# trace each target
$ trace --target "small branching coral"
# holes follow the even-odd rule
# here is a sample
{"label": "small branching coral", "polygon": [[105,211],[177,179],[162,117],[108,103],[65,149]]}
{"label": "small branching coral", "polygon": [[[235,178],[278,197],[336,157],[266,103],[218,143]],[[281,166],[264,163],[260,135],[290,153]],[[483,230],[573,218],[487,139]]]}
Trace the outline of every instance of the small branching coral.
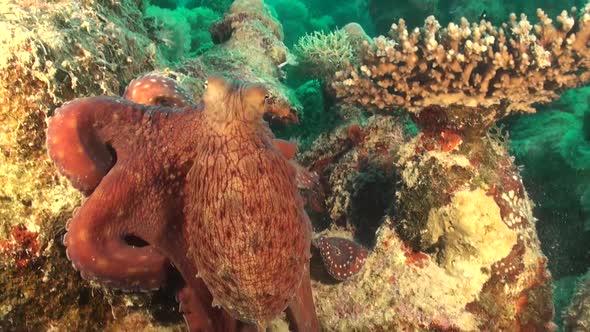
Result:
{"label": "small branching coral", "polygon": [[352,61],[353,55],[353,50],[348,35],[345,31],[341,29],[327,33],[316,31],[301,38],[295,46],[294,51],[300,65],[309,73],[317,78],[324,78],[332,76],[336,72],[345,68],[346,64]]}

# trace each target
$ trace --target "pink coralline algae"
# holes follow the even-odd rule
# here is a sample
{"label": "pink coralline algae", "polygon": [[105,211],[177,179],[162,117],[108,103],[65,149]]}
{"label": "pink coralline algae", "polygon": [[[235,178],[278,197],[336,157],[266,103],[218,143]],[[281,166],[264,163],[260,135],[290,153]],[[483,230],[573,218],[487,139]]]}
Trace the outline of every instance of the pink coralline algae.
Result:
{"label": "pink coralline algae", "polygon": [[5,256],[10,259],[11,258],[17,268],[24,268],[28,267],[32,260],[39,255],[40,247],[37,239],[38,235],[36,232],[29,231],[24,225],[15,225],[10,232],[10,238],[6,240],[0,240],[0,257]]}
{"label": "pink coralline algae", "polygon": [[322,260],[329,274],[337,280],[341,281],[345,280],[358,273],[362,268],[368,253],[367,249],[356,243],[348,239],[337,237],[328,237],[322,236],[315,240],[315,244],[319,249]]}
{"label": "pink coralline algae", "polygon": [[277,142],[262,117],[267,110],[268,91],[263,86],[232,81],[211,77],[201,103],[196,106],[177,88],[173,81],[155,76],[144,76],[131,84],[125,95],[132,100],[152,105],[143,105],[118,97],[98,97],[79,99],[66,104],[57,110],[48,127],[47,143],[49,154],[60,172],[89,197],[69,222],[64,240],[69,258],[85,279],[95,280],[108,286],[131,290],[155,289],[161,286],[172,264],[180,273],[187,285],[176,295],[190,331],[236,331],[242,328],[262,327],[285,309],[292,328],[301,331],[317,331],[319,327],[311,294],[309,271],[311,224],[303,208],[303,201],[298,192],[296,173],[305,171],[290,160],[292,146]]}

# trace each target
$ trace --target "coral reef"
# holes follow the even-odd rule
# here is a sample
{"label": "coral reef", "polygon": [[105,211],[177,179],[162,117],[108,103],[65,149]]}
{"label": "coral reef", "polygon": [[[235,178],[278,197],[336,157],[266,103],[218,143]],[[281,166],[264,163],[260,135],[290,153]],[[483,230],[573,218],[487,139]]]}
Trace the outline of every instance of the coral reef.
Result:
{"label": "coral reef", "polygon": [[209,8],[219,14],[223,14],[229,9],[231,5],[234,1],[232,0],[180,0],[176,2],[180,8],[183,6],[189,9],[200,7],[205,7]]}
{"label": "coral reef", "polygon": [[[67,261],[61,241],[65,222],[82,198],[63,178],[58,177],[48,161],[43,142],[45,138],[45,119],[52,115],[54,107],[77,96],[98,95],[120,95],[126,83],[141,74],[164,66],[163,58],[148,38],[150,32],[141,23],[141,9],[132,2],[117,4],[106,1],[90,1],[83,4],[57,1],[53,5],[14,3],[2,5],[2,24],[12,37],[2,39],[3,57],[1,96],[2,137],[2,196],[0,217],[3,265],[0,271],[0,282],[6,291],[0,294],[0,327],[8,329],[18,328],[80,330],[99,330],[106,326],[116,329],[114,319],[141,312],[147,313],[152,317],[141,320],[156,326],[178,327],[180,316],[173,298],[174,287],[151,294],[126,295],[97,288],[97,283],[83,283]],[[269,83],[268,116],[287,121],[296,121],[297,101],[277,79],[282,75],[278,65],[286,59],[286,49],[279,39],[282,35],[280,27],[260,1],[236,1],[225,21],[220,21],[213,33],[218,45],[177,71],[162,69],[166,76],[177,81],[198,100],[204,91],[203,84],[211,72]],[[170,99],[174,92],[163,89],[156,94],[165,93],[155,103],[178,103],[180,99]],[[127,92],[140,91],[146,81],[155,78],[147,76],[133,83],[142,83]],[[10,235],[35,233],[35,242]]]}
{"label": "coral reef", "polygon": [[298,121],[298,115],[301,111],[301,105],[295,94],[279,81],[284,75],[280,67],[287,61],[288,50],[282,42],[283,35],[280,23],[272,17],[269,10],[261,0],[235,1],[223,19],[210,26],[210,32],[216,45],[197,58],[189,59],[173,70],[166,70],[159,73],[176,79],[186,91],[191,91],[195,100],[199,100],[203,92],[204,82],[209,75],[217,75],[233,79],[264,84],[269,90],[269,102],[272,110],[267,113],[267,120],[276,121],[282,123],[293,123]]}
{"label": "coral reef", "polygon": [[404,18],[410,26],[416,26],[422,23],[423,18],[429,15],[434,15],[445,24],[452,21],[459,21],[463,17],[474,22],[485,19],[497,25],[501,24],[503,19],[511,13],[524,13],[532,16],[538,8],[542,8],[552,16],[558,15],[564,8],[570,8],[575,6],[579,8],[585,5],[585,0],[566,0],[559,2],[548,0],[522,1],[498,0],[484,0],[480,1],[462,0],[413,0],[397,3],[394,7],[387,0],[366,0],[368,12],[375,25],[378,34],[385,34],[390,28],[392,19]]}
{"label": "coral reef", "polygon": [[[126,100],[175,108],[192,107],[206,92],[206,78],[214,74],[264,85],[268,90],[266,118],[274,126],[301,121],[300,127],[281,127],[286,136],[300,136],[306,151],[300,155],[292,143],[274,139],[274,148],[288,159],[295,157],[318,175],[302,175],[298,165],[296,181],[318,234],[310,268],[313,296],[321,326],[326,331],[367,330],[553,330],[549,265],[557,266],[570,246],[564,243],[557,260],[547,263],[537,237],[531,202],[520,178],[520,170],[508,152],[508,138],[499,130],[488,131],[496,121],[518,111],[533,112],[533,104],[553,100],[565,89],[583,84],[588,78],[589,7],[551,19],[541,10],[537,26],[516,15],[499,28],[486,21],[474,24],[465,21],[442,28],[433,17],[415,31],[406,27],[427,14],[445,14],[441,21],[467,14],[476,21],[485,9],[494,22],[506,8],[521,9],[517,3],[501,8],[486,2],[411,0],[391,10],[408,18],[393,27],[390,37],[370,39],[359,24],[350,24],[330,34],[327,30],[351,20],[365,24],[366,15],[345,14],[346,8],[370,8],[380,29],[389,28],[392,14],[379,9],[378,1],[350,1],[344,4],[272,0],[272,9],[259,0],[219,1],[153,1],[168,10],[152,9],[144,22],[140,1],[93,0],[76,3],[57,0],[49,4],[38,1],[8,1],[0,6],[0,25],[10,32],[0,41],[0,272],[0,329],[65,330],[182,330],[182,312],[191,323],[208,316],[214,324],[234,321],[215,308],[210,316],[188,311],[208,296],[191,294],[172,270],[149,275],[158,279],[151,285],[146,275],[135,275],[133,289],[151,288],[169,280],[163,289],[147,294],[122,294],[82,280],[67,259],[61,240],[66,222],[83,197],[53,170],[44,150],[46,121],[64,101],[91,95],[121,95],[127,82]],[[534,181],[555,181],[550,167],[564,168],[585,179],[589,118],[586,111],[568,115],[549,112],[537,115],[570,127],[528,144],[515,135],[516,158],[534,155],[532,144],[547,146],[555,157],[537,177],[525,183],[535,192]],[[272,10],[284,21],[289,45],[301,35],[316,29],[325,32],[303,38],[299,50],[299,69],[311,69],[318,81],[302,75],[294,92],[283,84],[291,59],[282,41],[284,33]],[[562,199],[583,216],[564,234],[583,233],[590,198],[582,181]],[[90,193],[112,165],[112,150],[103,149],[99,170],[81,167],[91,176],[82,181],[77,173],[69,175],[80,189]],[[311,314],[309,310],[278,315],[268,326],[273,331],[289,329],[285,321]],[[93,246],[77,246],[67,236],[68,253],[78,267],[89,268],[78,258]],[[147,253],[151,247],[134,234],[119,243]],[[151,253],[156,273],[167,258]],[[83,234],[84,227],[72,221],[68,234]],[[582,316],[575,300],[569,326]],[[206,26],[228,8],[228,13],[205,33]],[[569,263],[588,254],[578,252],[562,260]],[[117,278],[108,281],[116,287],[130,286]],[[109,98],[129,107],[144,109],[128,101]],[[344,102],[333,106],[333,92]],[[334,45],[328,58],[324,45]],[[228,308],[233,299],[218,300]],[[417,135],[409,117],[419,126]],[[156,111],[150,121],[161,119]],[[105,274],[94,275],[103,283]],[[181,309],[172,296],[176,291]]]}
{"label": "coral reef", "polygon": [[330,16],[320,16],[316,17],[311,13],[306,3],[298,0],[270,0],[269,4],[284,27],[285,34],[285,44],[289,46],[293,45],[301,36],[310,31],[326,31],[334,27],[335,24],[333,20]]}
{"label": "coral reef", "polygon": [[410,0],[392,7],[390,2],[386,0],[368,0],[367,5],[368,11],[375,26],[377,32],[383,34],[390,30],[392,18],[397,18],[404,17],[410,25],[415,26],[421,23],[424,17],[435,14],[438,17],[445,15],[443,10],[439,10],[439,6],[440,0]]}
{"label": "coral reef", "polygon": [[369,32],[373,32],[373,24],[368,14],[365,0],[352,0],[344,2],[316,1],[312,0],[269,0],[268,3],[276,13],[277,18],[281,21],[285,32],[285,44],[290,47],[296,43],[298,39],[307,34],[315,32],[327,32],[336,28],[341,27],[350,22],[356,22],[364,26]]}
{"label": "coral reef", "polygon": [[[67,209],[78,203],[78,199],[72,191],[52,175],[52,171],[44,160],[44,122],[55,106],[77,95],[104,94],[118,94],[126,83],[141,72],[152,70],[158,60],[155,51],[142,26],[134,23],[141,20],[141,11],[127,2],[123,5],[113,5],[108,2],[85,4],[58,1],[50,6],[26,6],[11,2],[3,3],[0,8],[2,30],[11,32],[0,37],[0,83],[0,117],[2,124],[0,128],[0,163],[3,169],[0,176],[1,189],[0,220],[7,225],[17,223],[36,224],[58,214],[60,210]],[[110,22],[102,20],[104,16],[121,17]]]}
{"label": "coral reef", "polygon": [[[384,111],[391,113],[400,108],[408,113],[421,131],[418,136],[405,143],[390,156],[397,168],[400,180],[390,198],[395,204],[385,204],[390,213],[378,216],[379,236],[366,262],[365,271],[338,286],[316,282],[314,289],[321,322],[326,329],[343,330],[370,327],[374,329],[446,329],[466,331],[482,329],[503,330],[554,330],[551,280],[536,232],[531,202],[523,186],[518,169],[508,151],[508,137],[498,129],[489,129],[500,119],[514,112],[535,112],[531,104],[552,101],[564,89],[578,86],[588,81],[588,42],[590,14],[588,5],[581,11],[558,15],[555,26],[541,9],[538,14],[541,23],[533,27],[523,15],[518,21],[514,14],[509,22],[498,29],[486,21],[470,25],[465,19],[458,25],[451,23],[443,30],[433,17],[427,18],[424,27],[409,32],[403,20],[392,26],[391,38],[380,37],[364,42],[356,50],[358,57],[330,80],[337,98],[375,113]],[[328,211],[333,212],[335,206],[331,199],[342,186],[330,181],[339,167],[343,168],[342,174],[351,174],[341,154],[325,162],[333,164],[327,174],[320,172],[320,180],[326,187]],[[331,213],[332,232],[343,229],[358,238],[357,229],[341,222],[339,216]],[[384,306],[396,308],[397,316],[373,318],[367,312]],[[351,126],[349,132],[353,141],[363,142],[372,137],[371,132]],[[411,287],[422,277],[425,285],[435,284],[439,289],[421,293]],[[372,259],[384,250],[393,250],[388,255],[399,260]],[[375,293],[386,283],[396,297]],[[310,165],[326,161],[317,152]],[[354,300],[342,303],[342,292],[348,292]],[[351,189],[345,189],[342,202],[350,201]],[[411,277],[406,273],[406,265],[415,265]],[[369,300],[366,294],[379,297],[377,301]],[[326,144],[334,139],[322,137]],[[388,238],[386,246],[381,236]]]}
{"label": "coral reef", "polygon": [[588,102],[590,95],[590,89],[586,87],[565,93],[558,101],[541,107],[536,114],[513,116],[503,122],[510,130],[510,147],[517,163],[523,165],[522,172],[524,182],[528,192],[535,203],[535,216],[539,219],[538,228],[541,244],[549,259],[548,265],[556,279],[582,274],[587,270],[590,254],[587,249],[587,244],[590,239],[590,220],[586,198],[590,189],[590,172],[589,155],[584,151],[589,151],[590,143],[585,137],[584,120],[590,113]]}
{"label": "coral reef", "polygon": [[[438,145],[439,139],[426,140],[422,134],[406,142],[401,124],[390,117],[373,117],[367,126],[360,129],[353,125],[332,136],[322,136],[303,158],[320,174],[326,195],[326,207],[331,216],[329,228],[322,233],[327,236],[353,236],[372,248],[360,273],[339,284],[328,283],[315,272],[314,294],[322,326],[328,330],[340,331],[367,328],[379,330],[416,329],[451,329],[469,331],[492,325],[493,329],[508,330],[521,328],[552,329],[551,283],[545,266],[546,260],[540,251],[529,201],[505,147],[505,138],[499,134],[489,134],[482,143],[483,156],[471,155],[473,162],[454,149],[446,152]],[[371,174],[380,181],[367,185],[361,180]],[[394,163],[398,165],[399,179],[395,173]],[[418,153],[430,145],[427,154]],[[436,285],[436,291],[428,286],[416,285]]]}
{"label": "coral reef", "polygon": [[[56,241],[63,233],[63,225],[71,210],[80,203],[81,197],[64,179],[59,178],[47,158],[44,145],[45,137],[45,122],[56,106],[76,96],[99,94],[119,94],[127,82],[141,73],[152,70],[161,59],[142,24],[142,11],[135,2],[89,1],[82,2],[60,1],[45,2],[27,1],[4,1],[0,6],[0,26],[4,32],[0,38],[0,238],[4,245],[0,253],[3,263],[0,270],[0,329],[11,330],[19,328],[37,330],[52,328],[64,330],[95,330],[112,320],[112,312],[119,315],[128,310],[124,303],[126,299],[120,296],[113,298],[112,294],[80,286],[80,280],[65,258],[64,250]],[[23,238],[22,234],[35,234],[35,240]],[[132,302],[142,306],[147,300],[142,298]]]}
{"label": "coral reef", "polygon": [[302,84],[295,89],[295,95],[301,103],[301,111],[299,112],[298,123],[294,124],[280,126],[275,124],[274,129],[278,137],[288,138],[297,141],[300,150],[307,150],[317,138],[321,134],[329,131],[337,126],[341,121],[341,116],[335,107],[330,107],[328,102],[324,96],[324,91],[321,82],[317,80],[310,80]]}
{"label": "coral reef", "polygon": [[548,266],[555,280],[554,301],[557,314],[555,322],[562,326],[562,313],[570,302],[576,279],[587,270],[590,257],[587,244],[590,239],[590,232],[587,227],[588,222],[587,205],[584,201],[584,194],[588,189],[590,169],[584,165],[588,157],[584,152],[589,145],[585,137],[584,120],[589,111],[588,100],[590,90],[586,87],[566,92],[558,101],[539,107],[538,112],[530,115],[516,115],[508,118],[502,123],[511,131],[510,140],[511,153],[515,156],[516,163],[522,165],[521,170],[525,186],[535,204],[534,213],[538,219],[537,228],[542,247],[548,258]]}
{"label": "coral reef", "polygon": [[543,8],[546,12],[552,16],[558,15],[564,8],[583,7],[587,2],[583,0],[568,0],[557,3],[557,2],[550,0],[522,1],[517,2],[508,0],[492,1],[487,0],[481,1],[455,0],[449,1],[439,1],[439,7],[442,14],[445,10],[449,14],[448,18],[452,20],[458,20],[463,16],[473,21],[480,18],[485,18],[491,21],[495,24],[500,24],[502,19],[513,12],[524,13],[528,15],[533,15],[538,8]]}
{"label": "coral reef", "polygon": [[331,133],[324,133],[317,139],[309,150],[302,153],[298,159],[319,175],[321,191],[325,197],[321,206],[316,209],[316,229],[320,231],[325,228],[344,230],[343,234],[324,234],[357,239],[365,246],[369,247],[374,245],[375,232],[381,223],[383,217],[392,207],[392,198],[395,193],[397,178],[393,165],[400,147],[407,138],[400,118],[388,116],[373,116],[362,127],[358,124],[342,125]]}
{"label": "coral reef", "polygon": [[307,0],[307,2],[311,12],[318,16],[321,15],[329,15],[330,18],[334,23],[336,27],[342,27],[351,22],[355,22],[361,25],[370,34],[374,34],[375,31],[373,22],[370,17],[368,10],[368,5],[366,0],[352,0],[342,3],[326,1],[321,1]]}
{"label": "coral reef", "polygon": [[353,50],[347,33],[343,30],[338,30],[327,33],[317,31],[300,38],[294,48],[294,53],[297,57],[298,64],[313,77],[317,78],[328,77],[340,70],[344,69],[346,64],[351,62],[353,57]]}
{"label": "coral reef", "polygon": [[146,11],[146,15],[145,19],[149,24],[150,30],[155,32],[153,38],[157,43],[159,49],[166,59],[172,63],[176,63],[187,58],[193,57],[204,52],[214,45],[208,30],[209,26],[220,18],[220,15],[208,8],[204,7],[200,7],[189,9],[183,7],[174,9],[173,10],[154,6],[149,6]]}
{"label": "coral reef", "polygon": [[233,1],[231,0],[150,0],[150,4],[161,8],[173,10],[179,8],[193,9],[196,8],[208,8],[219,14],[223,14],[229,8]]}

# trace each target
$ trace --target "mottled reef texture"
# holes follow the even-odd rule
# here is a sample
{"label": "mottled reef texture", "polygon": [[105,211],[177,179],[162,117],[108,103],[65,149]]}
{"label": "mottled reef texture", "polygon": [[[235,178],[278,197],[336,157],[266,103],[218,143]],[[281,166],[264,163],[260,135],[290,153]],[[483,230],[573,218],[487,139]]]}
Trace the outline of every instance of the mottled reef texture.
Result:
{"label": "mottled reef texture", "polygon": [[576,292],[570,305],[563,315],[564,321],[564,325],[567,331],[586,331],[590,330],[590,272],[579,279],[579,283]]}

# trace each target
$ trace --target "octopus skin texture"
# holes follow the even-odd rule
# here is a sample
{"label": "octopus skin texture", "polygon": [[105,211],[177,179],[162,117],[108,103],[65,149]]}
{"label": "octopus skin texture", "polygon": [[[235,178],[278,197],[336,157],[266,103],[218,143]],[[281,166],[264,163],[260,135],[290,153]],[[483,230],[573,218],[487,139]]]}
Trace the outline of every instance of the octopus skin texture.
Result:
{"label": "octopus skin texture", "polygon": [[62,106],[50,120],[47,133],[48,152],[59,172],[88,197],[67,224],[64,243],[68,257],[84,279],[95,280],[107,286],[133,291],[159,288],[166,280],[171,267],[177,268],[186,285],[176,295],[190,331],[239,331],[263,329],[269,321],[286,310],[291,329],[299,331],[319,331],[319,325],[314,309],[309,272],[310,249],[312,229],[298,191],[298,173],[305,171],[292,161],[295,147],[287,142],[275,139],[262,117],[267,109],[268,92],[263,86],[210,77],[202,100],[197,106],[169,80],[153,75],[147,75],[131,83],[124,97],[96,97],[77,99]]}

